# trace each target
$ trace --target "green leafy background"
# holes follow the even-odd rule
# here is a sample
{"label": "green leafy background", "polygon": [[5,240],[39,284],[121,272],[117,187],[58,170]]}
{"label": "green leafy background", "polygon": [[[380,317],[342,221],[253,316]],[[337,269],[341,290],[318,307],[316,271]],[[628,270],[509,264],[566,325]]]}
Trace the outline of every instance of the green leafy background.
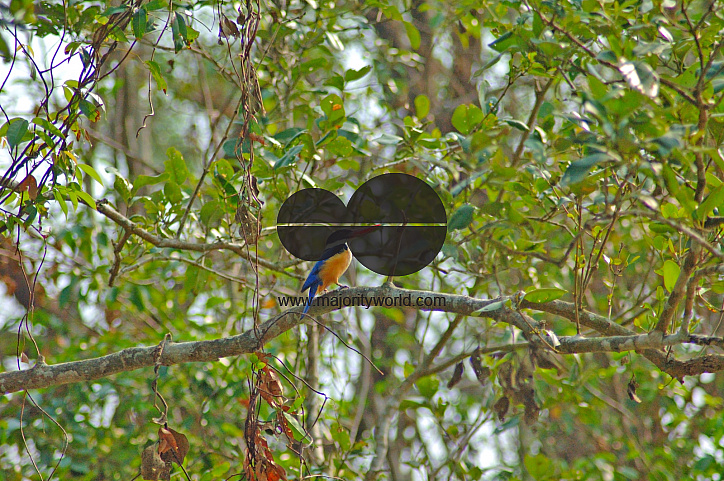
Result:
{"label": "green leafy background", "polygon": [[[386,172],[405,172],[427,181],[439,193],[448,212],[448,240],[433,264],[418,274],[394,280],[399,286],[487,298],[524,292],[527,302],[573,301],[641,334],[652,331],[692,249],[691,230],[721,253],[718,215],[724,201],[724,91],[724,57],[721,52],[724,4],[717,1],[469,1],[263,2],[259,5],[201,2],[14,1],[0,8],[0,49],[4,69],[12,72],[0,94],[3,179],[21,183],[31,172],[39,184],[38,196],[2,187],[2,253],[9,260],[18,246],[35,294],[35,307],[25,326],[21,281],[11,279],[11,263],[0,264],[4,290],[1,345],[5,369],[28,368],[17,352],[52,363],[99,357],[131,346],[158,344],[169,331],[176,341],[213,339],[241,333],[282,311],[276,296],[296,295],[310,265],[290,257],[274,232],[277,210],[288,196],[301,188],[322,187],[346,199],[363,181]],[[636,353],[565,355],[563,371],[537,368],[532,375],[540,416],[530,422],[519,402],[500,420],[493,407],[501,397],[500,370],[526,364],[527,349],[512,349],[482,356],[490,377],[479,383],[466,359],[462,382],[448,389],[455,358],[478,347],[509,346],[523,339],[509,327],[471,316],[463,320],[441,351],[438,362],[452,361],[448,370],[420,379],[400,403],[390,436],[385,479],[536,480],[716,479],[724,469],[721,375],[703,374],[676,381]],[[362,480],[381,438],[375,430],[385,402],[439,339],[455,315],[402,309],[356,309],[328,314],[330,327],[384,371],[383,377],[333,336],[321,335],[317,395],[297,378],[310,375],[309,327],[298,327],[265,346],[276,358],[286,395],[300,406],[324,406],[317,428],[325,448],[321,462],[306,453],[304,462],[280,441],[273,446],[290,479],[314,474]],[[56,479],[130,479],[138,472],[141,451],[155,436],[151,369],[31,392],[6,395],[0,406],[0,479],[40,479],[31,458],[46,480],[58,461]],[[170,405],[169,424],[188,436],[192,447],[184,465],[192,479],[226,479],[242,470],[250,358],[160,368],[159,388]],[[243,227],[260,225],[259,239],[243,248],[270,265],[256,265],[227,250],[158,248],[134,234],[121,244],[123,229],[94,210],[101,198],[157,238],[196,244],[244,241]],[[691,330],[699,334],[720,336],[724,287],[715,254],[705,249],[698,266],[712,269],[698,280]],[[574,323],[531,309],[530,314],[559,336],[577,334]],[[385,280],[358,265],[346,277],[351,285],[379,285]],[[113,46],[101,78],[83,84],[84,72]],[[671,354],[685,359],[718,352],[716,347],[674,347]],[[631,379],[638,381],[639,405],[626,394]],[[246,29],[255,11],[259,29]],[[670,331],[680,326],[680,308]]]}

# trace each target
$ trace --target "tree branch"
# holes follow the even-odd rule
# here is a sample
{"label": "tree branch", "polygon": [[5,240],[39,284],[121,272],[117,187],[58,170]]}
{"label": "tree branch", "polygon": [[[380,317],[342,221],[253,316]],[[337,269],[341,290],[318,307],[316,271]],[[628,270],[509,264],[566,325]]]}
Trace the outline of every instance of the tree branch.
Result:
{"label": "tree branch", "polygon": [[[713,345],[724,349],[724,339],[718,337],[692,335],[681,332],[668,336],[657,333],[641,335],[587,311],[580,311],[580,323],[593,328],[609,337],[585,338],[578,336],[559,338],[561,345],[558,349],[564,353],[593,352],[619,352],[625,350],[639,350],[661,370],[678,379],[684,376],[724,370],[724,355],[708,355],[684,361],[669,358],[659,349],[670,345],[687,343],[701,345]],[[413,305],[419,301],[424,305],[435,301],[439,304],[434,307],[418,307],[422,310],[430,310],[468,315],[472,314],[513,325],[523,331],[524,336],[534,343],[537,338],[532,333],[540,327],[532,319],[526,320],[515,310],[503,306],[484,312],[475,312],[493,303],[500,302],[501,298],[489,300],[471,298],[466,296],[402,289],[389,284],[378,287],[360,287],[341,290],[323,296],[310,310],[310,314],[317,316],[350,306],[359,305],[361,300],[375,298],[410,299]],[[0,394],[98,379],[155,365],[154,352],[156,346],[130,348],[97,358],[52,365],[47,365],[41,357],[32,369],[0,373]],[[189,362],[212,362],[222,358],[255,352],[263,347],[266,343],[302,322],[299,315],[302,306],[291,308],[255,328],[236,336],[205,341],[173,343],[167,345],[160,362],[167,366]],[[520,306],[558,314],[571,320],[575,314],[573,304],[558,301],[542,304],[531,304],[523,300]]]}
{"label": "tree branch", "polygon": [[216,250],[228,250],[251,262],[270,269],[301,280],[302,277],[293,273],[284,270],[291,265],[296,265],[296,261],[278,264],[259,258],[248,252],[244,244],[232,242],[196,243],[183,241],[179,239],[163,238],[155,235],[142,228],[113,208],[108,202],[100,201],[97,204],[97,211],[105,216],[126,230],[138,236],[157,247],[200,252],[208,252]]}

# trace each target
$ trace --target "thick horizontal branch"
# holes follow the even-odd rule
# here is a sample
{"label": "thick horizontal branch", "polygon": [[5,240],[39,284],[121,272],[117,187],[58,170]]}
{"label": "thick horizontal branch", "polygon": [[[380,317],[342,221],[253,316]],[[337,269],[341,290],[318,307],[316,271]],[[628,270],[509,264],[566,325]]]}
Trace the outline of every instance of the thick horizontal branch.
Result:
{"label": "thick horizontal branch", "polygon": [[[373,299],[390,300],[406,308],[447,312],[483,317],[510,324],[520,329],[530,342],[541,342],[535,333],[539,326],[535,320],[503,305],[502,298],[488,300],[435,292],[400,289],[389,283],[379,287],[360,287],[341,290],[323,296],[310,310],[310,315],[317,316],[351,306],[365,305],[361,301]],[[678,378],[688,375],[724,370],[724,356],[708,355],[685,361],[670,359],[659,349],[670,345],[686,343],[724,347],[724,339],[684,334],[664,336],[659,333],[638,335],[599,316],[583,311],[580,315],[581,323],[604,333],[607,337],[585,338],[578,336],[559,338],[561,344],[557,349],[563,353],[641,351],[651,359],[647,354],[656,353],[652,360],[661,369]],[[125,349],[99,358],[49,365],[40,360],[30,369],[0,373],[0,392],[4,394],[19,391],[94,380],[120,373],[154,366],[156,346]],[[190,362],[214,362],[221,358],[251,353],[259,350],[271,340],[303,322],[300,313],[303,307],[294,307],[241,335],[206,341],[167,343],[159,363],[167,366]],[[573,306],[559,301],[524,306],[569,317]]]}
{"label": "thick horizontal branch", "polygon": [[[684,361],[678,360],[659,349],[668,345],[660,334],[661,344],[656,344],[651,340],[643,341],[634,331],[613,322],[605,317],[580,309],[578,315],[581,325],[591,328],[608,337],[599,339],[613,339],[620,338],[616,345],[620,345],[624,338],[633,340],[638,339],[639,344],[631,349],[641,353],[662,371],[677,379],[682,380],[684,376],[724,370],[724,355],[704,355]],[[532,303],[523,299],[521,307],[528,308],[557,315],[574,322],[577,318],[574,304],[558,300],[545,303]],[[679,338],[674,344],[682,344],[687,343],[699,345],[713,345],[724,348],[724,341],[718,337],[711,337],[686,334],[682,335],[678,334],[673,336],[666,336],[666,340]],[[577,345],[582,349],[586,347],[586,343],[582,342]],[[574,352],[593,352],[588,350]],[[562,345],[566,338],[561,338]],[[578,338],[587,342],[586,338]],[[601,351],[606,349],[595,349]]]}
{"label": "thick horizontal branch", "polygon": [[[154,353],[156,346],[130,348],[98,358],[50,365],[39,362],[31,369],[0,373],[0,393],[8,393],[31,389],[39,389],[58,385],[95,380],[116,374],[154,366]],[[165,366],[191,362],[214,362],[221,358],[257,352],[265,343],[303,322],[300,317],[301,307],[295,307],[265,322],[258,327],[236,336],[205,341],[170,343],[165,347],[160,363]],[[494,301],[475,299],[469,297],[399,289],[388,284],[377,288],[360,287],[342,290],[323,296],[325,305],[317,304],[310,309],[310,315],[318,316],[353,304],[355,299],[370,298],[410,297],[415,303],[418,298],[430,301],[444,299],[444,305],[436,310],[469,314]],[[331,302],[331,298],[337,298],[336,302]]]}

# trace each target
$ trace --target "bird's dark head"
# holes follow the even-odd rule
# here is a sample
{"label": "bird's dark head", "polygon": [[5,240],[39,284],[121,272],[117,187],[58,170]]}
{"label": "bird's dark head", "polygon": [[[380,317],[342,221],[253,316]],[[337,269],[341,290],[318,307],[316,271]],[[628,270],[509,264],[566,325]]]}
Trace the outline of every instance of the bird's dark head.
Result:
{"label": "bird's dark head", "polygon": [[350,239],[362,236],[379,228],[380,224],[362,228],[351,228],[341,229],[334,232],[326,239],[326,248],[345,243]]}

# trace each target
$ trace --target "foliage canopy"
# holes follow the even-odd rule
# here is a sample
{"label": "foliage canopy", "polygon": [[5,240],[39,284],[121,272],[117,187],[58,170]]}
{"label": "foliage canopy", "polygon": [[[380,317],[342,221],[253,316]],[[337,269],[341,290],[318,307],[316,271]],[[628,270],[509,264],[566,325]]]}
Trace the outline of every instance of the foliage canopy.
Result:
{"label": "foliage canopy", "polygon": [[[0,407],[0,476],[4,479],[126,479],[159,476],[170,466],[178,479],[300,479],[313,475],[350,479],[656,479],[719,479],[724,471],[722,389],[723,316],[724,134],[724,3],[717,1],[322,1],[215,2],[14,0],[0,7],[1,88],[0,277],[7,297],[2,302],[3,403]],[[442,250],[430,267],[377,288],[386,280],[358,266],[346,275],[354,287],[337,296],[414,292],[447,299],[444,308],[311,309],[319,324],[288,313],[281,299],[296,295],[310,265],[288,255],[275,233],[276,214],[284,200],[301,188],[322,187],[346,199],[364,181],[387,172],[405,172],[426,181],[440,195],[448,213],[448,234]],[[74,372],[87,377],[39,379],[46,366],[116,354]],[[214,361],[217,348],[251,353]],[[43,389],[9,388],[12,378]],[[222,341],[177,347],[173,342]]]}

